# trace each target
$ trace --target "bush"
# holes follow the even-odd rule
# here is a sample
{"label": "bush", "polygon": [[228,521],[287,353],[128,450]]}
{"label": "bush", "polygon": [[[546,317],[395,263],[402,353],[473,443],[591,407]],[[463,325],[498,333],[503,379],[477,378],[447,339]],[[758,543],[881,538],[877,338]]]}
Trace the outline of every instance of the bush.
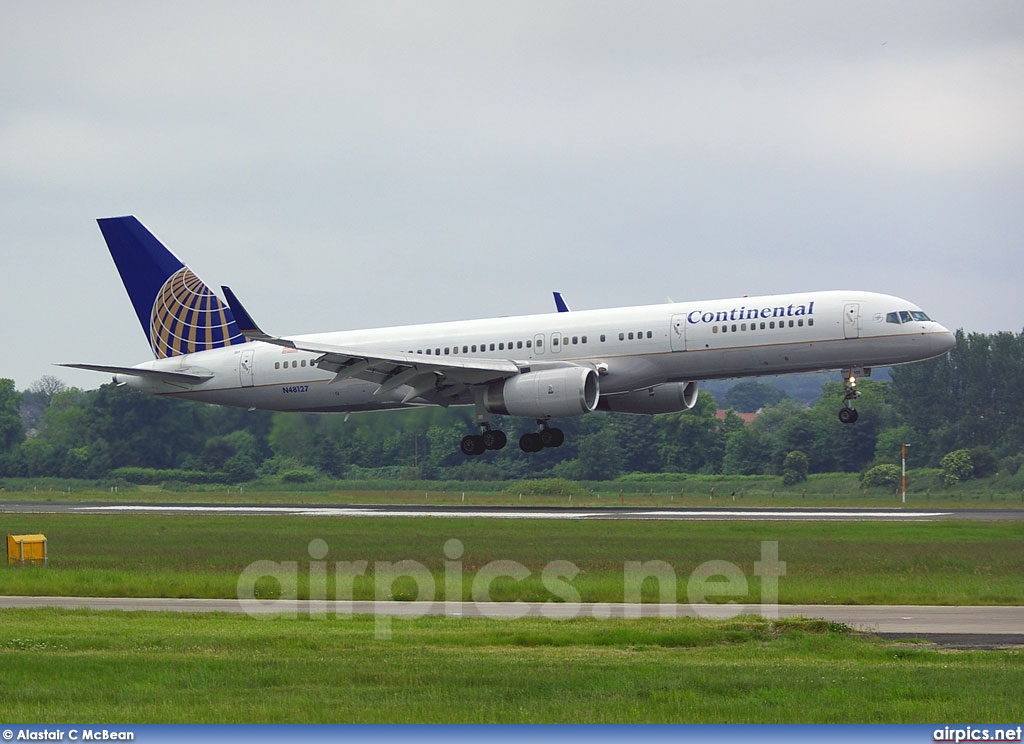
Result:
{"label": "bush", "polygon": [[809,465],[809,458],[803,451],[791,451],[785,457],[783,464],[783,484],[786,486],[792,486],[807,480]]}
{"label": "bush", "polygon": [[999,466],[998,461],[990,447],[986,446],[978,446],[969,450],[970,461],[973,469],[972,477],[981,478],[988,477],[994,475],[998,472]]}
{"label": "bush", "polygon": [[315,471],[307,469],[292,469],[280,474],[280,479],[282,483],[291,484],[306,484],[314,482],[318,479],[318,475]]}
{"label": "bush", "polygon": [[952,485],[969,479],[975,474],[969,451],[965,449],[960,449],[946,454],[940,461],[940,467],[945,485]]}
{"label": "bush", "polygon": [[864,472],[860,478],[862,485],[867,488],[883,487],[893,489],[901,485],[902,475],[901,467],[891,464],[882,464],[871,468]]}
{"label": "bush", "polygon": [[573,496],[582,497],[590,495],[590,491],[578,483],[562,478],[549,478],[544,479],[516,481],[509,484],[504,492],[513,496],[521,495],[534,496]]}

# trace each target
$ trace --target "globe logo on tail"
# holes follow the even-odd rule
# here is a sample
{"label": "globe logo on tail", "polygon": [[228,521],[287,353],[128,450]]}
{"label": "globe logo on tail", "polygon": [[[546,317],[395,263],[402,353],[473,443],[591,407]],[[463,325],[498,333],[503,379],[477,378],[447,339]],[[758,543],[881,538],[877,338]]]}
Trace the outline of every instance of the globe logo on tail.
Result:
{"label": "globe logo on tail", "polygon": [[187,267],[183,267],[168,278],[158,293],[153,305],[150,322],[150,344],[157,358],[166,358],[245,342],[228,307]]}

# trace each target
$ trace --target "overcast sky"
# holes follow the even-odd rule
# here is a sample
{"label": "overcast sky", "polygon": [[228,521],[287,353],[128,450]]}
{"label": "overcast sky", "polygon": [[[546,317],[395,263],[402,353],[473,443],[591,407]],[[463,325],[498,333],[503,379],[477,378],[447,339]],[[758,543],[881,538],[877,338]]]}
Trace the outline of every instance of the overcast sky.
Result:
{"label": "overcast sky", "polygon": [[96,388],[106,376],[50,366],[54,361],[135,364],[152,356],[94,219],[133,213],[212,287],[230,284],[262,326],[275,333],[297,333],[549,311],[556,288],[578,309],[807,290],[855,288],[892,293],[910,299],[947,327],[986,332],[1024,330],[1024,1],[562,2],[15,2],[0,2],[0,235],[4,280],[0,298],[0,372],[22,390],[49,373],[76,387]]}

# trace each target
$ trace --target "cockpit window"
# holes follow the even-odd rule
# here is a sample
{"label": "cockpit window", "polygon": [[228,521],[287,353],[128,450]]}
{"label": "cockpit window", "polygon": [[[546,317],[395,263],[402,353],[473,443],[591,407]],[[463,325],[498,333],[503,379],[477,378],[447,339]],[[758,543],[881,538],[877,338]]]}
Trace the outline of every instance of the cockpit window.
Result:
{"label": "cockpit window", "polygon": [[914,321],[929,321],[931,320],[927,314],[919,310],[909,311],[889,312],[886,316],[886,322],[897,324],[908,323]]}

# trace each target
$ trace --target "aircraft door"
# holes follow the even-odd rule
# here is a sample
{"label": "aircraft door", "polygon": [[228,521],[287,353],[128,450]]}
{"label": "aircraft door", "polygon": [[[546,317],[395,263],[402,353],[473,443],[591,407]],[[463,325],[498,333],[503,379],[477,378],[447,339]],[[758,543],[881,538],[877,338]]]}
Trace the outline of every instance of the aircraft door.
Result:
{"label": "aircraft door", "polygon": [[686,351],[686,316],[681,314],[672,316],[670,333],[671,351]]}
{"label": "aircraft door", "polygon": [[242,387],[251,387],[254,385],[253,374],[253,362],[254,350],[250,349],[241,352],[239,362],[239,382]]}
{"label": "aircraft door", "polygon": [[536,334],[534,341],[534,356],[541,355],[545,352],[544,351],[545,338],[543,334]]}
{"label": "aircraft door", "polygon": [[553,332],[550,337],[550,345],[549,349],[550,353],[560,353],[562,343],[561,332]]}
{"label": "aircraft door", "polygon": [[846,303],[844,309],[844,337],[847,339],[854,339],[859,337],[859,303]]}

